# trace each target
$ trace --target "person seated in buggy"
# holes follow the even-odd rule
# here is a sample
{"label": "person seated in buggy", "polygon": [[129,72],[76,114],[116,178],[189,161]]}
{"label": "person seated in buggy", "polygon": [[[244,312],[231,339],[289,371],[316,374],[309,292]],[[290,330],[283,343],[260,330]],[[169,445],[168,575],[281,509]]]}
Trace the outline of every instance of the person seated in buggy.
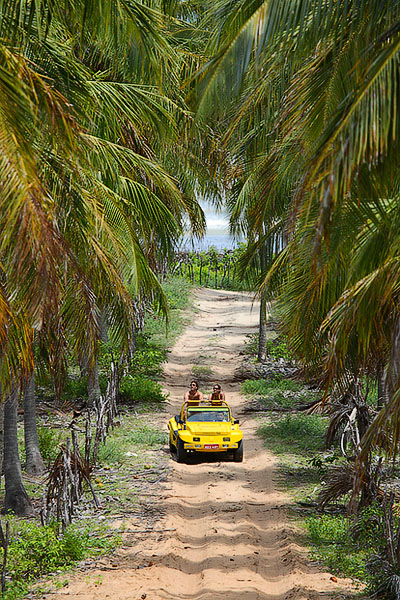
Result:
{"label": "person seated in buggy", "polygon": [[187,402],[198,402],[203,401],[203,393],[198,390],[198,383],[195,379],[190,382],[190,387],[188,391],[186,392],[184,396],[184,400]]}
{"label": "person seated in buggy", "polygon": [[218,402],[225,401],[225,395],[221,388],[220,384],[215,384],[213,387],[213,392],[209,395],[208,400],[215,403]]}

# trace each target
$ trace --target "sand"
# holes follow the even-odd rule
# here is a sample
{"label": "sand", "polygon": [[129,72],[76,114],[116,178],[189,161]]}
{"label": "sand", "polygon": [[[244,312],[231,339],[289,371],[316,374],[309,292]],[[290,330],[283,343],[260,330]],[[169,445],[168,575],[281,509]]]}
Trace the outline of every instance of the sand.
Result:
{"label": "sand", "polygon": [[292,502],[278,486],[276,460],[265,448],[256,434],[258,423],[256,418],[243,413],[244,400],[234,374],[239,365],[247,334],[258,330],[258,305],[246,294],[207,289],[196,291],[197,312],[170,353],[163,384],[169,394],[170,412],[160,415],[160,426],[165,427],[170,416],[178,412],[195,364],[211,367],[213,373],[202,379],[200,389],[210,390],[212,382],[217,381],[222,385],[235,417],[239,418],[244,434],[244,462],[240,463],[214,455],[201,456],[187,464],[178,464],[173,456],[169,458],[170,468],[166,482],[160,484],[159,492],[163,515],[155,526],[161,535],[144,537],[112,558],[109,569],[101,570],[95,567],[85,574],[77,573],[69,577],[69,584],[48,599],[66,595],[83,600],[101,599],[196,600],[307,600],[351,597],[351,581],[337,578],[321,570],[307,558],[307,551],[297,544],[293,525],[288,519],[286,507]]}

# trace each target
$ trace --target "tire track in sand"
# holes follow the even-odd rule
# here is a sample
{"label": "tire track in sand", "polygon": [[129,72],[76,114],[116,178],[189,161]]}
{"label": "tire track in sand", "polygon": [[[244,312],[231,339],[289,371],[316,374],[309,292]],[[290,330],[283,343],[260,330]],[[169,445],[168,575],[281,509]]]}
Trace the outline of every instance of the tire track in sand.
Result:
{"label": "tire track in sand", "polygon": [[[160,492],[163,514],[159,529],[169,533],[158,539],[150,538],[142,540],[124,554],[117,569],[103,573],[101,586],[90,583],[78,576],[71,581],[69,587],[58,593],[82,600],[102,599],[194,600],[308,600],[333,598],[347,586],[349,599],[351,586],[349,580],[332,581],[329,573],[321,573],[308,562],[304,549],[295,544],[285,513],[285,506],[290,500],[276,488],[274,480],[275,460],[265,449],[256,435],[257,423],[255,419],[240,413],[243,402],[238,383],[234,381],[234,373],[240,362],[239,353],[243,347],[246,335],[257,330],[258,308],[246,294],[207,289],[196,292],[198,311],[170,353],[165,372],[164,386],[170,395],[170,415],[161,422],[164,428],[169,416],[178,412],[190,379],[193,364],[198,364],[199,355],[212,369],[212,380],[221,383],[235,416],[240,418],[245,440],[244,463],[236,463],[211,455],[195,457],[189,464],[179,464],[171,458],[171,466],[166,485]],[[150,564],[148,568],[136,569],[138,555],[141,563]],[[209,389],[211,384],[200,386]]]}

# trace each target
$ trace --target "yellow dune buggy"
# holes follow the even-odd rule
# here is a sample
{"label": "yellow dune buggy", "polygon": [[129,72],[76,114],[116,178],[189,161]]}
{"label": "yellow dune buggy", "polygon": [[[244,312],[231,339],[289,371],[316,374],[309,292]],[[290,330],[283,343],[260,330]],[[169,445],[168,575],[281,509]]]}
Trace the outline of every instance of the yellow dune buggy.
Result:
{"label": "yellow dune buggy", "polygon": [[198,452],[222,452],[231,454],[235,462],[243,462],[243,433],[239,427],[239,420],[233,417],[229,405],[224,401],[197,401],[185,401],[181,408],[180,414],[171,418],[168,424],[169,434],[169,445],[172,453],[176,453],[178,462],[184,462],[189,453]]}

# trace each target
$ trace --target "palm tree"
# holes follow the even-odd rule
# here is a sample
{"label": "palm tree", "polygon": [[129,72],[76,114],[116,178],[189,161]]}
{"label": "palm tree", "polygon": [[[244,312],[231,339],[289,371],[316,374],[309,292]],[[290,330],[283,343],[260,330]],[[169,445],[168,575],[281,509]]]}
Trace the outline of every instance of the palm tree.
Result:
{"label": "palm tree", "polygon": [[4,403],[4,461],[5,493],[4,508],[6,513],[10,511],[20,516],[26,516],[32,512],[32,506],[23,484],[21,466],[19,456],[17,436],[17,424],[18,392],[17,387],[13,386]]}
{"label": "palm tree", "polygon": [[216,25],[209,47],[214,54],[199,76],[199,118],[206,116],[211,108],[227,123],[225,141],[237,163],[241,190],[237,196],[240,215],[245,213],[255,244],[248,254],[249,262],[262,246],[266,223],[273,231],[278,223],[288,245],[277,255],[261,286],[263,290],[268,285],[279,297],[284,321],[294,349],[307,366],[317,372],[324,368],[326,386],[352,374],[357,378],[360,372],[378,375],[384,361],[387,369],[387,405],[363,440],[367,448],[386,430],[393,433],[392,454],[399,439],[399,359],[398,270],[397,200],[399,125],[397,115],[400,48],[399,7],[397,2],[360,1],[328,3],[317,0],[289,2],[240,2],[232,4],[214,3],[209,12]]}
{"label": "palm tree", "polygon": [[25,381],[23,392],[24,410],[24,436],[25,442],[26,464],[25,469],[28,474],[41,474],[45,469],[45,465],[40,451],[36,417],[35,392],[35,387],[34,372]]}
{"label": "palm tree", "polygon": [[[47,345],[51,367],[58,381],[65,370],[65,351],[68,346],[73,348],[77,356],[85,354],[90,369],[95,365],[98,345],[100,315],[105,309],[117,339],[127,345],[134,311],[133,300],[125,285],[128,280],[140,296],[148,294],[158,297],[161,306],[165,306],[165,300],[149,263],[156,247],[166,252],[180,232],[185,214],[200,234],[204,219],[196,201],[187,194],[189,189],[176,180],[164,167],[172,162],[165,147],[179,139],[178,117],[184,124],[188,119],[183,103],[170,99],[166,92],[176,89],[178,79],[173,71],[179,63],[176,51],[169,42],[165,16],[153,6],[144,6],[136,0],[91,3],[79,0],[65,4],[44,1],[16,3],[10,0],[1,5],[0,12],[2,29],[0,91],[3,109],[0,116],[2,156],[0,161],[2,208],[0,212],[0,259],[4,276],[0,284],[0,377],[4,393],[13,396],[15,378],[32,373],[32,346],[29,342],[29,333],[34,327]],[[12,496],[16,511],[25,496],[20,486],[20,499],[5,491],[9,509]],[[6,433],[14,439],[9,448],[16,449],[15,430],[9,410],[8,415],[11,424]],[[6,486],[12,481],[8,472]]]}

